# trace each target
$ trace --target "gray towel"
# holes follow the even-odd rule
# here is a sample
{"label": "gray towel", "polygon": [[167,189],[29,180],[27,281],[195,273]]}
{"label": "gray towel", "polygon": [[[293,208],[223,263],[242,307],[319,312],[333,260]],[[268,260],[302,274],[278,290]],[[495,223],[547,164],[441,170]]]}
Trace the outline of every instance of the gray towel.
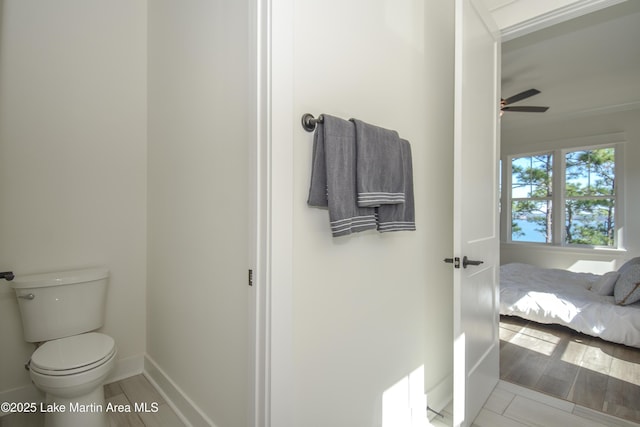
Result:
{"label": "gray towel", "polygon": [[377,208],[378,216],[378,232],[404,231],[411,231],[416,230],[415,221],[415,210],[413,184],[411,147],[408,141],[401,139],[400,142],[403,165],[403,176],[405,200],[403,204],[392,204],[382,205]]}
{"label": "gray towel", "polygon": [[355,124],[356,134],[357,166],[357,194],[359,206],[379,206],[389,204],[405,203],[403,165],[400,140],[397,132],[369,124],[357,119],[350,119]]}
{"label": "gray towel", "polygon": [[365,207],[358,207],[356,199],[356,155],[355,128],[353,123],[329,115],[323,114],[323,124],[318,124],[314,136],[312,160],[312,171],[308,202],[309,206],[322,207],[328,207],[331,230],[334,237],[346,235],[353,233],[376,228],[375,208]]}

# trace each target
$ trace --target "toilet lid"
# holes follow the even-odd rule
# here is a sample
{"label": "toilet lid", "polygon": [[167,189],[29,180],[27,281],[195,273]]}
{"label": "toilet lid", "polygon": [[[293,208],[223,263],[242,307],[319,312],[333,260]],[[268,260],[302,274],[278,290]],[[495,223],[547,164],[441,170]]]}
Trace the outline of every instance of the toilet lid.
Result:
{"label": "toilet lid", "polygon": [[30,366],[38,371],[52,375],[65,375],[84,371],[101,364],[104,360],[109,358],[115,351],[115,342],[110,336],[100,333],[92,332],[45,342],[32,354]]}

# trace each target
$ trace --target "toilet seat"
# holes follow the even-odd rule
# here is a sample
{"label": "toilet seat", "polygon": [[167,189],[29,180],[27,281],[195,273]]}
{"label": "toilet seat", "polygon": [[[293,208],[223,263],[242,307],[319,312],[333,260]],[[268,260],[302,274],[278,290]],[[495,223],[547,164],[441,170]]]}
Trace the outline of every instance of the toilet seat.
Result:
{"label": "toilet seat", "polygon": [[88,371],[102,365],[112,357],[116,351],[115,341],[109,336],[101,333],[91,332],[83,334],[67,337],[46,342],[42,345],[32,354],[30,362],[30,369],[43,375],[60,376],[71,375]]}

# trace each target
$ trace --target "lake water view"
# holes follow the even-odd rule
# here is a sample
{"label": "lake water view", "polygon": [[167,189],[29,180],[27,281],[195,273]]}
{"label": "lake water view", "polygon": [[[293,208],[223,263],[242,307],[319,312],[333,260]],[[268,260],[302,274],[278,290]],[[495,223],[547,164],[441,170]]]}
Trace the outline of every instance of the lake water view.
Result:
{"label": "lake water view", "polygon": [[[512,234],[512,238],[511,241],[516,242],[546,243],[545,234],[542,230],[541,232],[542,226],[538,223],[523,218],[513,220],[513,223],[521,228],[518,235]],[[577,229],[588,224],[578,218],[574,218],[573,225]],[[593,244],[596,246],[607,246],[611,247],[615,245],[613,241],[607,244],[602,238],[599,242],[604,242],[606,243],[601,243]],[[605,223],[605,218],[600,219]],[[576,241],[574,244],[582,244]],[[605,238],[604,234],[600,237]]]}
{"label": "lake water view", "polygon": [[542,228],[539,224],[525,219],[517,219],[512,222],[521,228],[521,232],[525,235],[512,235],[512,241],[527,242],[545,243],[545,233],[537,230]]}

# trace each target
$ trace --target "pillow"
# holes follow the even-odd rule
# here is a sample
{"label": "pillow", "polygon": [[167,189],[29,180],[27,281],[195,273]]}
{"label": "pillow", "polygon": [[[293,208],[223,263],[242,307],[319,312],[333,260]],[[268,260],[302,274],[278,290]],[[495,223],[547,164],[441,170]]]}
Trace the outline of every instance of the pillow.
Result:
{"label": "pillow", "polygon": [[635,257],[628,261],[623,264],[618,270],[619,273],[622,274],[629,268],[630,268],[634,265],[636,265],[640,264],[640,257]]}
{"label": "pillow", "polygon": [[616,282],[614,291],[615,303],[622,305],[626,305],[631,304],[640,300],[640,264],[634,264],[625,269]]}
{"label": "pillow", "polygon": [[612,271],[606,273],[592,285],[591,290],[595,293],[602,296],[610,296],[614,294],[614,287],[620,275],[620,273],[616,271]]}

